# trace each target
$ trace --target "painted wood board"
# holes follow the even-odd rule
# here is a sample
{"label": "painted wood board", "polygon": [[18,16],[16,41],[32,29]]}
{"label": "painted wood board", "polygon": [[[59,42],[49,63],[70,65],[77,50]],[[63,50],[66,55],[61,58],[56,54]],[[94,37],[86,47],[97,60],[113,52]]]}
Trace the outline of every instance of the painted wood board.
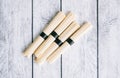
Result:
{"label": "painted wood board", "polygon": [[32,70],[32,66],[31,68],[32,63],[31,59],[27,59],[21,54],[31,41],[31,1],[27,0],[0,0],[0,78],[32,78],[32,73],[31,75]]}
{"label": "painted wood board", "polygon": [[[60,9],[60,1],[58,0],[34,0],[33,3],[33,34],[35,39],[39,34],[41,31],[42,33],[42,31],[50,21]],[[59,61],[53,64],[51,64],[45,63],[41,65],[34,63],[34,78],[60,78],[61,70],[60,72],[60,67],[61,63],[60,65],[60,59]]]}
{"label": "painted wood board", "polygon": [[120,1],[118,0],[100,0],[99,3],[99,77],[102,78],[120,78],[120,14],[119,16],[120,12]]}
{"label": "painted wood board", "polygon": [[70,1],[66,0],[63,0],[62,3],[62,10],[66,12],[71,11],[75,13],[76,15],[76,20],[77,20],[79,24],[81,24],[86,21],[87,21],[91,22],[93,26],[92,30],[91,30],[82,37],[81,38],[79,41],[74,44],[73,45],[73,46],[68,49],[62,56],[62,78],[96,78],[97,76],[97,58],[96,60],[97,54],[97,33],[96,16],[96,0],[68,0]]}
{"label": "painted wood board", "polygon": [[119,53],[120,49],[119,50],[120,42],[119,31],[120,29],[119,24],[120,18],[119,14],[120,14],[119,8],[120,10],[120,1],[118,0],[99,0],[99,9],[98,16],[99,22],[98,20],[99,26],[99,48],[98,46],[99,52],[99,69],[97,69],[97,24],[96,26],[97,21],[96,16],[97,10],[96,6],[97,6],[96,1],[98,0],[73,0],[75,1],[69,0],[62,0],[62,9],[64,12],[73,11],[77,16],[77,20],[80,24],[84,21],[88,21],[92,22],[93,26],[93,29],[89,32],[84,35],[81,39],[70,48],[67,51],[62,57],[62,66],[59,58],[55,63],[51,64],[46,63],[42,65],[39,65],[35,63],[33,65],[34,65],[33,70],[32,70],[32,62],[31,58],[29,59],[25,58],[22,54],[23,50],[31,43],[32,39],[32,32],[33,34],[33,39],[35,39],[43,29],[52,18],[55,14],[56,12],[60,10],[60,0],[54,0],[56,1],[48,0],[33,0],[33,29],[31,29],[32,27],[31,22],[32,24],[32,1],[24,0],[10,0],[4,1],[6,0],[1,0],[0,3],[0,60],[0,78],[32,78],[32,71],[33,71],[34,78],[88,78],[97,78],[97,70],[100,72],[98,73],[100,78],[119,78],[120,76],[120,63],[119,59],[120,55]]}

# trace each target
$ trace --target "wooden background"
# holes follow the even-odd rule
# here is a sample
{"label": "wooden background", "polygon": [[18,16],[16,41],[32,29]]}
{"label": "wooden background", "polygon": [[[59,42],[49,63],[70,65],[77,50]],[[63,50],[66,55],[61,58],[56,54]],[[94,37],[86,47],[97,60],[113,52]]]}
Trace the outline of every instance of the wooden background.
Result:
{"label": "wooden background", "polygon": [[[0,0],[0,78],[120,78],[120,0]],[[27,47],[42,30],[51,19],[59,10],[61,10],[66,13],[66,12],[71,11],[75,13],[77,17],[77,21],[81,24],[85,21],[90,21],[93,25],[93,29],[88,33],[84,36],[76,43],[64,54],[54,63],[52,64],[48,64],[46,63],[42,65],[35,64],[32,57],[29,59],[25,58],[22,54],[23,50]]]}

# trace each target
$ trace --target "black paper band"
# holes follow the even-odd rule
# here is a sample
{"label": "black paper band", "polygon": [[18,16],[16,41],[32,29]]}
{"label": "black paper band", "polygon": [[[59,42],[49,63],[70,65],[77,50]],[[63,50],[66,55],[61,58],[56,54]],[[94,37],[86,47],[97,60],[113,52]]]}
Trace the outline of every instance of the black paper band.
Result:
{"label": "black paper band", "polygon": [[62,41],[57,38],[54,42],[58,45],[61,46],[62,45]]}
{"label": "black paper band", "polygon": [[43,32],[39,35],[44,39],[47,39],[48,36]]}
{"label": "black paper band", "polygon": [[59,37],[58,36],[58,34],[54,31],[50,34],[55,38]]}
{"label": "black paper band", "polygon": [[71,45],[75,42],[71,39],[69,37],[66,41]]}

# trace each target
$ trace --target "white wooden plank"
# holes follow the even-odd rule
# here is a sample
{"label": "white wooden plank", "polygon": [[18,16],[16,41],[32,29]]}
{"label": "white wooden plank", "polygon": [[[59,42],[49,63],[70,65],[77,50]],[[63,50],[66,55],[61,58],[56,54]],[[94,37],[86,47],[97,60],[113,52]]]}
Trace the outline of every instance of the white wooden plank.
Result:
{"label": "white wooden plank", "polygon": [[[34,0],[33,9],[33,30],[34,38],[38,36],[36,35],[39,35],[40,31],[41,33],[43,29],[52,18],[57,12],[57,10],[58,12],[60,8],[60,4],[59,0]],[[41,65],[34,63],[34,78],[60,78],[60,72],[61,74],[60,69],[60,60],[54,64],[49,64],[45,63]]]}
{"label": "white wooden plank", "polygon": [[27,0],[0,0],[0,78],[31,78],[31,71],[32,73],[31,66],[32,64],[31,59],[26,59],[22,54],[23,51],[28,44],[29,43],[31,42],[31,1]]}
{"label": "white wooden plank", "polygon": [[70,1],[66,0],[63,0],[62,5],[62,10],[66,12],[71,11],[75,13],[76,15],[77,20],[81,25],[84,21],[88,21],[92,23],[93,25],[93,26],[92,30],[88,33],[87,33],[76,43],[70,48],[68,50],[64,55],[63,53],[62,68],[62,75],[63,77],[61,78],[96,78],[97,76],[97,58],[96,60],[97,54],[97,41],[96,41],[97,39],[96,26],[97,28],[96,23],[96,0],[68,0]]}
{"label": "white wooden plank", "polygon": [[120,14],[119,16],[120,12],[120,0],[100,0],[99,3],[99,57],[100,61],[99,65],[100,69],[99,72],[100,78],[120,78]]}

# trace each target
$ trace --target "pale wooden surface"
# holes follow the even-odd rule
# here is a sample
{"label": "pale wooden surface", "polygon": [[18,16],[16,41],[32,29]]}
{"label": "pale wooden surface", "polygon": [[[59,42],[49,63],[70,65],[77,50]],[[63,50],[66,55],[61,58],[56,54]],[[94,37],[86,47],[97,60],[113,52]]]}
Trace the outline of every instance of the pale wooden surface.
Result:
{"label": "pale wooden surface", "polygon": [[63,68],[62,67],[63,78],[96,78],[97,76],[97,65],[96,60],[97,62],[96,56],[97,52],[97,48],[96,44],[97,44],[96,38],[97,40],[96,27],[97,27],[96,24],[96,0],[68,0],[70,1],[66,0],[63,0],[63,11],[67,11],[70,10],[74,12],[76,14],[78,22],[81,24],[82,23],[85,21],[90,21],[93,25],[93,26],[92,30],[79,40],[77,43],[73,44],[71,48],[67,50],[69,51],[65,53],[64,53],[63,57],[62,61],[63,60],[62,66]]}
{"label": "pale wooden surface", "polygon": [[[40,32],[45,26],[52,18],[59,10],[60,8],[60,1],[58,0],[34,0],[33,5],[33,29],[34,39]],[[60,70],[61,72],[60,67],[60,61],[56,62],[56,63],[52,65],[48,64],[39,65],[35,63],[34,64],[34,71],[33,69],[34,73],[34,78],[60,78]]]}
{"label": "pale wooden surface", "polygon": [[[120,14],[120,0],[33,0],[33,4],[31,0],[0,0],[0,78],[99,78],[120,78],[120,35]],[[60,10],[60,6],[64,12],[71,11],[72,11],[76,14],[78,22],[81,23],[88,20],[89,21],[93,24],[93,28],[91,31],[81,38],[81,40],[76,43],[69,49],[65,53],[62,57],[62,63],[60,57],[55,63],[51,64],[46,63],[42,65],[38,65],[38,64],[32,62],[32,61],[31,57],[30,59],[25,58],[22,54],[23,50],[32,42],[32,38],[35,39],[55,14],[56,12]],[[97,1],[98,3],[98,16],[97,13]],[[32,11],[33,12],[33,19],[32,17]],[[97,28],[97,24],[98,23],[98,30]],[[97,55],[97,51],[98,53],[99,51],[98,56]],[[33,10],[32,7],[32,3],[33,5]],[[97,22],[97,18],[98,18],[98,22]],[[97,57],[99,57],[98,61]],[[33,38],[32,36],[33,33]],[[32,66],[33,63],[33,67]]]}
{"label": "pale wooden surface", "polygon": [[120,78],[120,0],[100,0],[99,3],[99,60],[100,58],[99,65],[100,69],[99,70],[99,74],[100,78]]}
{"label": "pale wooden surface", "polygon": [[24,51],[25,47],[27,47],[29,43],[31,43],[31,10],[31,2],[28,1],[30,0],[15,0],[17,1],[11,0],[0,0],[0,78],[32,78],[32,68],[31,63],[32,65],[31,57],[29,60],[23,57],[22,52]]}

